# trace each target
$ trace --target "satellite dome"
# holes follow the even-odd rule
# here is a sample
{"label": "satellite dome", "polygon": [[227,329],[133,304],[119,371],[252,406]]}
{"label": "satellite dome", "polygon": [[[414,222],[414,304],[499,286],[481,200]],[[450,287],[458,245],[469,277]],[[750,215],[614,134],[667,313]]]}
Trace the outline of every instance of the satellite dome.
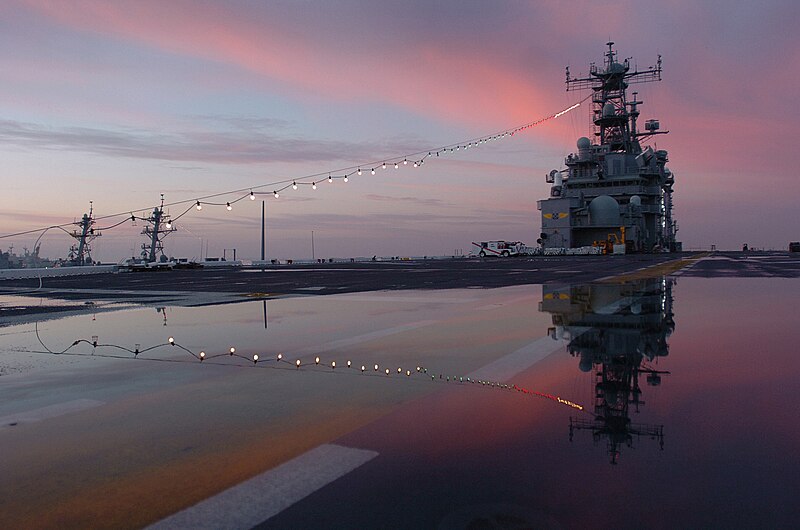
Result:
{"label": "satellite dome", "polygon": [[579,367],[580,371],[586,373],[586,372],[590,372],[592,368],[592,360],[586,356],[582,356],[579,362]]}
{"label": "satellite dome", "polygon": [[603,108],[603,116],[606,117],[614,116],[616,112],[616,110],[613,104],[611,103],[606,103]]}
{"label": "satellite dome", "polygon": [[590,148],[591,144],[591,141],[586,137],[582,137],[578,139],[577,144],[578,149],[586,149]]}
{"label": "satellite dome", "polygon": [[637,195],[633,195],[630,199],[630,204],[636,206],[641,206],[641,197]]}
{"label": "satellite dome", "polygon": [[599,226],[609,226],[618,225],[620,221],[620,215],[619,204],[614,198],[607,195],[601,195],[592,200],[589,206],[589,213],[591,224]]}
{"label": "satellite dome", "polygon": [[610,73],[624,73],[626,68],[623,64],[616,62],[615,62],[610,65],[609,70]]}

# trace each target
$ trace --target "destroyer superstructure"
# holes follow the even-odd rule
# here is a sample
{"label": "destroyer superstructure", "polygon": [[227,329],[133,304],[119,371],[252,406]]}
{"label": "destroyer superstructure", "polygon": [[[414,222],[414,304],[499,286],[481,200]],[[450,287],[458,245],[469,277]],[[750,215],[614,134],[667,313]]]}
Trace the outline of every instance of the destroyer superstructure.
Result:
{"label": "destroyer superstructure", "polygon": [[659,120],[646,120],[643,133],[638,127],[640,101],[636,91],[629,100],[627,89],[632,84],[660,81],[662,69],[660,55],[656,64],[645,70],[632,69],[628,58],[620,61],[610,41],[602,68],[591,63],[589,76],[573,78],[566,69],[566,91],[591,90],[595,143],[584,136],[577,141],[577,153],[569,154],[565,160],[566,169],[550,171],[545,180],[552,184],[549,198],[538,202],[542,217],[540,244],[545,250],[594,246],[623,249],[627,252],[649,252],[657,250],[680,251],[680,244],[675,239],[677,228],[672,216],[672,196],[674,176],[667,166],[667,151],[641,145],[654,136],[668,133],[660,130]]}

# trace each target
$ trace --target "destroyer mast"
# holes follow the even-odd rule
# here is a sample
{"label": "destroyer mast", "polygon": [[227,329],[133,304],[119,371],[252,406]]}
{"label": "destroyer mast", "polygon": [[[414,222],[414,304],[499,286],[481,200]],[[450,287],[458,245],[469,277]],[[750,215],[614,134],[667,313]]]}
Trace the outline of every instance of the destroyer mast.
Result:
{"label": "destroyer mast", "polygon": [[76,223],[77,227],[69,235],[78,241],[70,247],[68,258],[68,265],[81,266],[92,263],[91,252],[91,242],[102,234],[94,228],[95,222],[93,215],[93,202],[90,200],[90,210],[88,214],[84,214],[81,220]]}
{"label": "destroyer mast", "polygon": [[147,224],[142,231],[142,235],[147,236],[149,242],[141,244],[141,256],[144,261],[148,263],[156,262],[159,257],[162,262],[168,261],[163,250],[163,237],[177,230],[173,226],[169,215],[164,213],[164,195],[161,193],[161,206],[155,207],[151,215],[144,220]]}

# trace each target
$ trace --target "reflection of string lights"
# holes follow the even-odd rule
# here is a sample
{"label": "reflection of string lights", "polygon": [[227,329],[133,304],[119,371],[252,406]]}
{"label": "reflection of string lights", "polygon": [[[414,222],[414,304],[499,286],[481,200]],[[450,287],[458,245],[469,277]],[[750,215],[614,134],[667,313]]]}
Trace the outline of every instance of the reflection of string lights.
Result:
{"label": "reflection of string lights", "polygon": [[[362,167],[371,167],[371,174],[375,176],[375,163],[363,163],[350,167],[260,185],[246,188],[221,192],[194,199],[183,200],[165,204],[161,207],[189,204],[189,208],[177,217],[172,219],[172,223],[187,213],[193,206],[200,212],[204,205],[225,206],[228,211],[232,210],[232,205],[246,198],[254,201],[256,195],[262,193],[255,190],[281,185],[271,193],[277,198],[280,192],[290,187],[295,190],[301,185],[309,185],[314,189],[319,178],[326,174],[330,184],[337,178],[347,182],[350,176],[362,174]],[[505,138],[559,117],[579,107],[590,95],[579,102],[558,112],[530,123],[473,139],[398,157],[382,162],[381,167],[386,170],[388,161],[398,170],[401,162],[405,167],[410,161],[415,169],[422,166],[427,158],[448,154]],[[64,223],[64,224],[1,235],[0,239],[35,233],[50,229],[70,226],[75,223]],[[241,193],[245,194],[235,199],[223,202],[209,202],[208,199],[234,195]],[[130,210],[124,213],[111,214],[94,218],[95,220],[115,218],[124,215],[130,218]]]}
{"label": "reflection of string lights", "polygon": [[517,391],[526,394],[534,395],[540,397],[551,400],[578,410],[583,411],[584,407],[571,401],[562,398],[554,395],[526,389],[512,384],[512,388]]}
{"label": "reflection of string lights", "polygon": [[[92,340],[78,339],[61,351],[54,351],[47,347],[41,339],[36,325],[35,331],[38,341],[46,351],[42,352],[27,350],[31,353],[45,353],[55,355],[87,356],[113,358],[131,358],[127,356],[97,353],[98,349],[109,348],[122,350],[131,354],[138,359],[157,361],[163,361],[166,359],[143,357],[139,355],[164,347],[176,347],[203,363],[218,358],[232,357],[246,361],[254,366],[268,366],[271,361],[274,368],[284,365],[292,366],[299,371],[304,366],[302,360],[287,361],[280,352],[271,359],[255,354],[249,357],[236,353],[236,349],[233,345],[224,353],[209,355],[204,351],[197,353],[177,343],[172,336],[168,337],[167,342],[143,349],[137,344],[134,350],[119,345],[98,343],[97,336],[92,336]],[[467,384],[501,390],[505,390],[540,397],[584,412],[583,406],[555,395],[527,389],[511,384],[463,376],[447,375],[441,373],[437,375],[432,373],[429,380],[433,382]],[[348,370],[336,372],[337,364],[335,360],[326,363],[318,354],[312,363],[302,370],[312,370],[327,369],[331,373],[347,373]],[[428,368],[418,365],[414,371],[397,366],[396,374],[410,378],[414,375],[427,378]],[[377,362],[374,366],[374,373],[380,377],[392,377],[393,370],[386,366],[381,373],[381,367]],[[74,352],[69,351],[81,343],[85,343],[93,347],[91,353]],[[354,367],[352,360],[348,359],[344,365],[348,368]],[[359,369],[361,374],[366,373],[366,365],[362,364]],[[226,366],[242,366],[239,364],[217,363]],[[174,362],[183,362],[178,360],[170,360]]]}

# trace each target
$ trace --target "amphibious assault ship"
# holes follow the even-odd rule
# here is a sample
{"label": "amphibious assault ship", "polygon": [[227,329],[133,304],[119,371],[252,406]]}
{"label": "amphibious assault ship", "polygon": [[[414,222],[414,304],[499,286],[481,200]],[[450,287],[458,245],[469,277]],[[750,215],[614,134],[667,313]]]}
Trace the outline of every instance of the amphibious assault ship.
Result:
{"label": "amphibious assault ship", "polygon": [[672,194],[675,176],[667,167],[667,151],[642,145],[655,136],[669,131],[661,131],[658,119],[650,119],[645,122],[643,132],[638,129],[639,107],[642,103],[635,91],[629,99],[627,89],[633,84],[660,81],[662,70],[660,55],[656,64],[645,70],[632,69],[629,58],[619,61],[612,42],[608,42],[603,67],[591,63],[588,77],[571,78],[568,66],[566,70],[566,91],[591,90],[595,142],[584,136],[577,141],[577,153],[569,154],[565,160],[566,169],[550,171],[545,180],[552,184],[550,198],[537,202],[542,218],[542,228],[539,242],[545,251],[585,247],[601,247],[604,251],[627,252],[680,251],[682,245],[676,241],[677,226],[672,216]]}

